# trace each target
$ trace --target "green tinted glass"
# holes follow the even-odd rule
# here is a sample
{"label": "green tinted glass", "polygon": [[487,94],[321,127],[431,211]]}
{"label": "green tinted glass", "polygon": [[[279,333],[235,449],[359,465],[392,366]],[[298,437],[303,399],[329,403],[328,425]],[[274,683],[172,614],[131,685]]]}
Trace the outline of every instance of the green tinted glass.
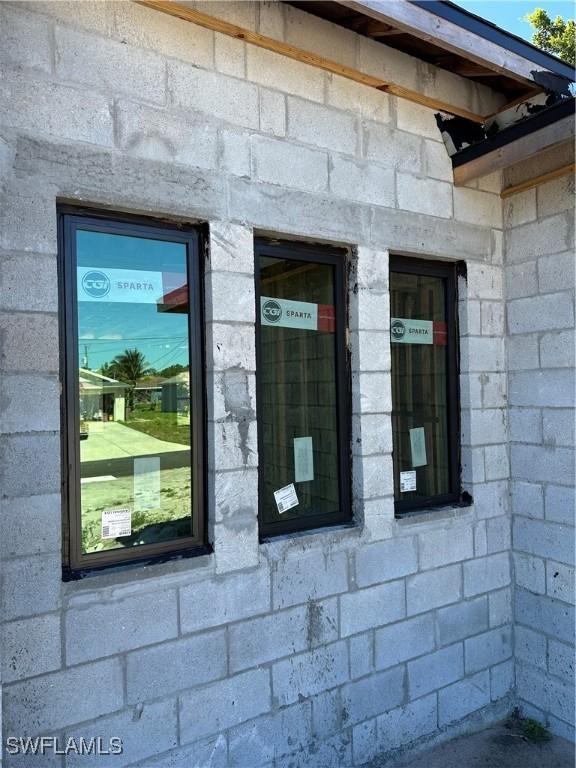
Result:
{"label": "green tinted glass", "polygon": [[167,541],[192,536],[191,511],[189,337],[187,251],[186,244],[92,231],[76,231],[77,276],[78,369],[77,374],[79,424],[82,551],[86,554]]}

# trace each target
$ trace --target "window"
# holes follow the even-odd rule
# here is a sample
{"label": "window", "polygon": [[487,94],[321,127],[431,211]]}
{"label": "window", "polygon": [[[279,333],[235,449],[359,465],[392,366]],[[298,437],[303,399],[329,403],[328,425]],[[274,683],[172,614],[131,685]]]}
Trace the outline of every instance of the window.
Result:
{"label": "window", "polygon": [[391,256],[390,265],[391,338],[393,457],[395,507],[399,514],[415,509],[458,501],[460,488],[458,375],[457,354],[456,265]]}
{"label": "window", "polygon": [[62,210],[60,216],[61,284],[63,313],[62,324],[63,371],[65,384],[64,475],[67,483],[65,505],[65,573],[190,551],[204,543],[203,498],[203,448],[204,432],[199,249],[197,232],[151,223],[103,218],[99,215]]}
{"label": "window", "polygon": [[346,304],[345,275],[346,253],[342,251],[315,250],[291,245],[270,245],[260,241],[256,247],[256,285],[258,325],[257,366],[260,487],[260,533],[266,536],[340,523],[351,519],[349,483],[350,465],[349,387],[346,362],[345,335]]}

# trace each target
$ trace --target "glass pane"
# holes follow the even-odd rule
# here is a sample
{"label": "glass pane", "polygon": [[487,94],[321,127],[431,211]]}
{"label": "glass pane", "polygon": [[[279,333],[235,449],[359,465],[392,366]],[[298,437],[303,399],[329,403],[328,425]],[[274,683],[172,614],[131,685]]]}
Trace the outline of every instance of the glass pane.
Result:
{"label": "glass pane", "polygon": [[412,501],[451,493],[448,434],[447,382],[448,363],[447,352],[445,281],[442,277],[391,272],[391,327],[394,469],[395,497],[396,501]]}
{"label": "glass pane", "polygon": [[78,318],[78,383],[80,435],[82,550],[83,554],[161,542],[191,535],[191,502],[190,423],[187,249],[185,244],[98,232],[78,230],[76,238]]}
{"label": "glass pane", "polygon": [[311,518],[338,512],[340,507],[339,481],[336,370],[336,345],[334,303],[334,267],[330,265],[270,257],[260,257],[261,322],[260,403],[264,452],[260,466],[265,486],[260,510],[265,524],[298,519],[312,526]]}

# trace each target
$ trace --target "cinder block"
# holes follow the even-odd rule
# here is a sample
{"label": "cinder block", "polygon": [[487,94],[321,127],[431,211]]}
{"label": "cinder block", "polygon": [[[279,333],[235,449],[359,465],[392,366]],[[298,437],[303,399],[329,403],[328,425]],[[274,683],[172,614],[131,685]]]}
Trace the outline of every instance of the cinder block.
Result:
{"label": "cinder block", "polygon": [[509,468],[508,449],[506,444],[488,446],[484,449],[485,459],[485,463],[486,481],[496,480],[507,479],[510,473]]}
{"label": "cinder block", "polygon": [[517,263],[534,259],[545,253],[549,254],[567,251],[569,244],[569,236],[568,219],[566,214],[560,214],[541,220],[535,221],[507,231],[505,235],[505,245],[508,263]]}
{"label": "cinder block", "polygon": [[355,63],[356,45],[356,36],[353,31],[344,28],[338,25],[328,23],[324,20],[306,13],[298,8],[287,6],[285,10],[285,18],[286,42],[307,51],[312,51],[320,56],[347,66],[353,67]]}
{"label": "cinder block", "polygon": [[423,141],[424,161],[424,172],[426,176],[444,181],[453,182],[453,173],[451,161],[444,144],[436,141],[426,139]]}
{"label": "cinder block", "polygon": [[51,30],[47,20],[37,15],[26,13],[21,7],[13,9],[6,5],[2,6],[0,17],[0,26],[4,31],[2,48],[0,52],[0,62],[9,66],[40,71],[50,73],[52,69]]}
{"label": "cinder block", "polygon": [[536,189],[532,188],[515,194],[504,200],[504,221],[507,230],[535,220],[537,216],[536,207]]}
{"label": "cinder block", "polygon": [[180,590],[181,630],[186,633],[235,621],[268,612],[270,608],[269,575],[263,568],[253,572],[241,573],[192,584]]}
{"label": "cinder block", "polygon": [[441,645],[451,644],[470,636],[488,629],[488,602],[486,596],[467,601],[437,611],[437,618],[438,638]]}
{"label": "cinder block", "polygon": [[359,635],[349,638],[350,676],[353,679],[363,677],[372,672],[374,667],[374,636],[372,632]]}
{"label": "cinder block", "polygon": [[[92,663],[53,673],[14,684],[5,689],[5,722],[8,733],[34,735],[45,732],[52,733],[69,725],[98,717],[121,708],[123,704],[122,664],[118,658]],[[91,692],[89,695],[78,696],[79,691]]]}
{"label": "cinder block", "polygon": [[226,221],[216,221],[210,221],[210,265],[212,270],[230,272],[244,273],[254,275],[254,247],[253,232],[251,228],[244,225],[236,224]]}
{"label": "cinder block", "polygon": [[487,264],[475,261],[470,261],[467,265],[467,285],[468,299],[495,300],[501,300],[503,297],[503,271],[501,267]]}
{"label": "cinder block", "polygon": [[397,623],[377,630],[375,634],[375,664],[377,669],[382,669],[394,666],[409,659],[418,657],[435,649],[434,623],[432,614],[427,614],[420,617]]}
{"label": "cinder block", "polygon": [[254,84],[213,72],[206,71],[181,62],[169,62],[168,67],[168,85],[172,101],[175,106],[184,110],[193,110],[224,121],[247,128],[257,129],[259,125],[258,89]]}
{"label": "cinder block", "polygon": [[58,307],[57,262],[53,256],[29,255],[19,253],[0,256],[0,267],[2,271],[2,294],[0,298],[0,306],[2,310],[13,311],[24,310],[28,312],[34,311],[51,313],[56,312]]}
{"label": "cinder block", "polygon": [[220,272],[212,271],[206,277],[207,290],[206,303],[209,310],[209,315],[214,322],[255,322],[255,311],[254,280],[251,275],[237,274],[227,271]]}
{"label": "cinder block", "polygon": [[469,525],[463,526],[453,525],[449,527],[420,534],[419,539],[419,550],[420,554],[419,561],[421,570],[427,570],[442,565],[446,565],[473,557],[473,531]]}
{"label": "cinder block", "polygon": [[538,282],[536,266],[536,261],[530,262],[523,262],[519,264],[507,266],[505,273],[505,293],[507,299],[513,299],[530,296],[538,293]]}
{"label": "cinder block", "polygon": [[[104,743],[109,736],[119,734],[122,740],[123,751],[121,755],[112,757],[112,761],[120,768],[131,765],[140,760],[176,747],[178,742],[177,731],[177,705],[174,700],[145,704],[135,712],[135,708],[125,710],[119,714],[99,720],[98,725],[103,735]],[[66,758],[70,768],[83,768],[86,764],[86,756],[73,753]],[[74,738],[77,745],[82,737],[86,738],[86,726],[69,730],[66,734],[66,739]]]}
{"label": "cinder block", "polygon": [[418,68],[414,59],[404,53],[362,36],[359,39],[358,63],[360,71],[365,72],[386,81],[391,81],[408,88],[416,90],[419,84],[418,79]]}
{"label": "cinder block", "polygon": [[484,225],[500,229],[502,228],[502,202],[499,195],[463,187],[454,187],[454,215],[457,219],[474,224],[480,223]]}
{"label": "cinder block", "polygon": [[327,76],[327,103],[331,106],[343,110],[349,110],[364,119],[388,124],[391,120],[390,106],[391,98],[386,94],[370,87],[330,73]]}
{"label": "cinder block", "polygon": [[4,620],[8,620],[58,610],[61,604],[61,557],[59,553],[54,554],[38,555],[10,560],[3,562],[2,597]]}
{"label": "cinder block", "polygon": [[508,337],[506,344],[508,353],[508,370],[512,371],[528,369],[535,369],[539,368],[539,353],[538,336],[535,334],[527,336],[520,336]]}
{"label": "cinder block", "polygon": [[225,174],[249,178],[252,174],[252,163],[251,132],[233,129],[220,128],[218,132],[219,134],[219,145],[220,149],[219,166],[220,171]]}
{"label": "cinder block", "polygon": [[540,360],[542,368],[550,368],[567,367],[574,368],[575,362],[575,351],[576,341],[574,330],[572,329],[567,331],[543,334],[540,339]]}
{"label": "cinder block", "polygon": [[203,168],[214,169],[217,164],[217,128],[203,120],[173,115],[165,111],[132,102],[122,100],[117,103],[116,112],[116,121],[119,145],[126,152],[143,158],[165,162],[173,162]]}
{"label": "cinder block", "polygon": [[440,181],[420,178],[402,173],[397,173],[396,177],[398,208],[437,217],[446,218],[452,218],[452,185]]}
{"label": "cinder block", "polygon": [[61,641],[60,618],[58,614],[46,614],[27,619],[4,623],[3,631],[2,679],[5,684],[28,677],[37,676],[61,668]]}
{"label": "cinder block", "polygon": [[356,155],[358,140],[357,123],[354,115],[343,111],[337,110],[288,96],[287,107],[288,116],[287,129],[288,136],[302,142],[333,151],[351,155]]}
{"label": "cinder block", "polygon": [[574,684],[574,667],[575,663],[574,654],[574,648],[563,643],[559,643],[550,637],[548,643],[548,668],[549,672],[563,679],[567,682]]}
{"label": "cinder block", "polygon": [[347,733],[340,733],[322,742],[316,743],[314,752],[308,746],[298,752],[292,753],[286,759],[288,765],[296,765],[300,768],[315,768],[318,764],[326,768],[340,768],[351,764],[352,756],[352,750],[351,739]]}
{"label": "cinder block", "polygon": [[353,432],[355,436],[353,444],[353,453],[359,456],[367,456],[391,453],[392,449],[392,440],[391,427],[384,414],[367,414],[363,415],[358,415],[353,417]]}
{"label": "cinder block", "polygon": [[545,635],[534,631],[524,626],[518,626],[515,628],[514,645],[514,653],[517,658],[531,665],[545,670],[547,667],[547,643]]}
{"label": "cinder block", "polygon": [[545,564],[542,559],[522,553],[514,552],[513,554],[515,570],[515,584],[534,593],[545,594],[546,590],[545,577]]}
{"label": "cinder block", "polygon": [[[522,479],[530,480],[534,482],[547,482],[570,485],[574,482],[574,451],[567,448],[558,448],[551,446],[539,446],[516,444],[511,444],[511,460],[512,476]],[[566,394],[570,396],[569,390]]]}
{"label": "cinder block", "polygon": [[359,587],[364,587],[402,577],[417,571],[418,566],[416,537],[397,537],[397,538],[364,546],[358,549],[356,553],[356,582]]}
{"label": "cinder block", "polygon": [[503,516],[490,519],[486,521],[487,533],[487,548],[488,554],[492,554],[496,552],[509,551],[511,544],[511,525],[509,516]]}
{"label": "cinder block", "polygon": [[[470,444],[475,445],[482,445],[494,443],[505,444],[507,437],[507,413],[504,408],[494,409],[475,409],[470,412]],[[463,443],[467,443],[466,436],[467,435],[463,434]],[[490,464],[490,471],[494,467]]]}
{"label": "cinder block", "polygon": [[347,643],[340,641],[312,651],[299,654],[275,663],[272,669],[273,689],[274,695],[281,707],[295,702],[342,684],[349,679]]}
{"label": "cinder block", "polygon": [[209,735],[220,734],[224,731],[265,713],[271,709],[270,675],[268,669],[255,669],[217,682],[184,694],[180,698],[180,743],[192,742]]}
{"label": "cinder block", "polygon": [[237,513],[233,518],[225,519],[214,526],[214,540],[216,573],[220,575],[249,568],[255,568],[259,563],[260,555],[258,537],[258,522],[252,509],[244,514]]}
{"label": "cinder block", "polygon": [[352,478],[352,494],[355,499],[366,499],[381,498],[384,496],[391,495],[393,491],[392,482],[392,456],[387,455],[385,456],[363,456],[361,466],[357,465],[357,469]]}
{"label": "cinder block", "polygon": [[337,606],[336,599],[319,602],[310,601],[305,605],[259,618],[232,626],[229,631],[230,669],[234,672],[288,656],[337,640]]}
{"label": "cinder block", "polygon": [[[110,4],[115,17],[116,35],[128,45],[152,50],[168,58],[182,60],[206,69],[212,69],[214,60],[214,32],[197,25],[192,25],[184,21],[166,14],[158,15],[153,9],[128,3]],[[101,2],[95,2],[98,8],[102,7]],[[77,16],[74,14],[74,22],[77,23]]]}
{"label": "cinder block", "polygon": [[[260,88],[260,129],[262,132],[272,134],[279,137],[285,136],[286,132],[286,96],[281,93],[263,88]],[[261,11],[264,6],[260,6]]]}
{"label": "cinder block", "polygon": [[373,760],[380,751],[377,739],[377,722],[376,718],[372,718],[352,727],[353,764],[359,766],[366,764]]}
{"label": "cinder block", "polygon": [[326,153],[279,140],[261,137],[257,137],[253,144],[253,152],[257,178],[269,183],[315,192],[326,191],[328,183],[328,158]]}
{"label": "cinder block", "polygon": [[255,336],[253,324],[240,324],[207,323],[207,353],[208,363],[216,370],[220,371],[232,368],[255,371]]}
{"label": "cinder block", "polygon": [[490,668],[490,679],[491,697],[492,701],[496,701],[508,695],[513,689],[515,682],[515,666],[514,659],[510,659],[502,663],[494,666]]}
{"label": "cinder block", "polygon": [[541,292],[560,291],[569,289],[574,286],[575,278],[575,261],[573,251],[569,251],[561,254],[555,254],[551,256],[543,256],[538,259],[538,284]]}
{"label": "cinder block", "polygon": [[487,336],[495,336],[500,337],[504,335],[505,328],[504,315],[504,303],[499,301],[481,301],[481,334]]}
{"label": "cinder block", "polygon": [[214,440],[214,465],[216,471],[229,470],[245,467],[257,467],[257,444],[256,423],[253,416],[251,421],[225,422],[217,422],[212,425]]}
{"label": "cinder block", "polygon": [[557,522],[574,525],[576,503],[574,488],[563,486],[546,485],[545,494],[545,514],[547,519]]}
{"label": "cinder block", "polygon": [[124,94],[153,103],[164,104],[166,100],[166,64],[164,59],[156,53],[125,45],[118,42],[66,27],[57,26],[56,31],[56,71],[60,79],[87,85],[116,94]]}
{"label": "cinder block", "polygon": [[386,371],[390,370],[390,351],[389,334],[387,330],[362,330],[362,331],[350,331],[350,344],[352,351],[352,365],[357,370],[370,372],[371,371]]}
{"label": "cinder block", "polygon": [[357,376],[357,388],[361,413],[374,413],[379,414],[386,413],[390,413],[392,405],[391,400],[391,381],[390,374],[385,372],[365,373],[360,372]]}
{"label": "cinder block", "polygon": [[546,561],[547,594],[552,597],[575,605],[574,575],[575,576],[574,568],[554,561]]}
{"label": "cinder block", "polygon": [[61,552],[61,532],[59,522],[61,518],[61,498],[59,494],[52,494],[10,499],[2,499],[0,525],[0,534],[2,545],[3,557],[10,557],[41,554],[53,552]]}
{"label": "cinder block", "polygon": [[247,49],[247,67],[248,79],[261,85],[318,102],[324,102],[324,85],[325,73],[300,62],[288,59],[281,55],[250,45]]}
{"label": "cinder block", "polygon": [[410,132],[436,141],[441,142],[441,135],[436,122],[433,110],[402,98],[396,98],[396,120],[398,129]]}
{"label": "cinder block", "polygon": [[229,765],[234,766],[262,766],[280,759],[297,748],[303,748],[312,741],[311,707],[308,701],[259,718],[241,725],[231,730],[229,736]]}
{"label": "cinder block", "polygon": [[342,730],[345,717],[341,701],[341,688],[337,688],[319,694],[311,698],[312,708],[312,715],[313,737],[316,739],[325,739],[333,735],[338,733]]}
{"label": "cinder block", "polygon": [[378,742],[382,750],[395,749],[405,746],[436,730],[437,726],[437,711],[436,694],[433,694],[381,715],[377,718]]}
{"label": "cinder block", "polygon": [[530,627],[538,631],[543,631],[560,641],[573,644],[574,630],[574,607],[562,602],[546,596],[533,594],[523,589],[516,589],[514,593],[516,622]]}
{"label": "cinder block", "polygon": [[555,445],[567,447],[572,447],[576,444],[575,435],[574,412],[569,409],[558,409],[547,409],[543,411],[543,441],[549,445]]}
{"label": "cinder block", "polygon": [[574,181],[571,174],[548,182],[537,187],[538,215],[540,219],[547,216],[556,214],[560,211],[564,210],[571,211],[574,209]]}
{"label": "cinder block", "polygon": [[417,698],[456,681],[464,675],[464,657],[462,644],[458,643],[447,647],[418,659],[408,662],[408,670],[410,698]]}
{"label": "cinder block", "polygon": [[506,481],[496,481],[494,482],[488,482],[474,486],[474,505],[477,517],[481,519],[500,516],[506,514],[508,510],[508,485]]}
{"label": "cinder block", "polygon": [[512,634],[511,627],[500,627],[472,638],[465,640],[465,649],[466,673],[473,673],[484,668],[503,662],[512,655]]}
{"label": "cinder block", "polygon": [[484,408],[507,408],[507,377],[506,373],[498,373],[490,372],[481,374],[482,386],[482,403]]}
{"label": "cinder block", "polygon": [[156,698],[207,683],[225,676],[227,672],[226,645],[225,631],[222,629],[132,652],[127,655],[127,698],[129,702],[135,703]]}
{"label": "cinder block", "polygon": [[503,371],[505,368],[505,355],[504,340],[501,338],[479,337],[471,337],[467,339],[467,344],[462,346],[462,362],[463,370],[472,372],[476,371],[483,373],[490,371]]}
{"label": "cinder block", "polygon": [[513,617],[512,614],[512,605],[511,586],[502,590],[490,593],[489,598],[489,607],[490,627],[496,627],[505,624],[512,624]]}
{"label": "cinder block", "polygon": [[409,616],[457,601],[462,598],[461,573],[461,566],[457,564],[408,577],[406,581],[407,601],[407,612]]}
{"label": "cinder block", "polygon": [[374,674],[361,680],[350,683],[342,687],[342,704],[347,714],[347,724],[352,725],[390,710],[404,703],[405,699],[405,671],[403,667],[398,667],[387,671]]}
{"label": "cinder block", "polygon": [[348,568],[346,552],[337,552],[327,555],[317,551],[312,551],[302,555],[295,554],[279,561],[276,568],[273,572],[273,603],[274,609],[280,609],[348,591]]}
{"label": "cinder block", "polygon": [[[59,370],[59,344],[57,316],[50,314],[15,313],[0,313],[0,327],[2,331],[3,341],[0,351],[0,369],[6,372],[29,372],[37,374],[53,373],[57,374]],[[42,343],[37,343],[41,337]]]}
{"label": "cinder block", "polygon": [[403,581],[396,581],[344,594],[340,600],[340,617],[341,635],[344,637],[399,620],[406,615],[404,585]]}
{"label": "cinder block", "polygon": [[509,333],[514,334],[555,329],[570,328],[574,326],[574,315],[573,298],[568,292],[547,294],[531,298],[516,299],[508,303],[507,312]]}
{"label": "cinder block", "polygon": [[[102,604],[91,605],[87,608],[67,610],[65,621],[66,643],[66,659],[68,664],[76,664],[177,637],[178,632],[177,601],[176,591],[156,592],[143,596],[135,596]],[[153,623],[148,620],[151,615],[155,617]],[[99,628],[98,632],[93,631],[95,626]]]}
{"label": "cinder block", "polygon": [[[415,173],[422,173],[422,155],[421,151],[422,139],[415,135],[402,131],[395,130],[390,126],[379,123],[365,122],[363,126],[363,139],[362,144],[364,156],[369,160],[385,165],[400,171]],[[429,182],[433,184],[437,182]]]}
{"label": "cinder block", "polygon": [[394,207],[395,203],[394,180],[394,170],[388,167],[378,166],[372,162],[358,161],[333,154],[330,159],[330,191],[339,197],[377,206]]}
{"label": "cinder block", "polygon": [[216,32],[214,39],[214,53],[215,67],[217,71],[223,74],[239,78],[244,78],[246,74],[246,44],[243,40],[230,37]]}
{"label": "cinder block", "polygon": [[510,582],[510,565],[508,552],[504,552],[497,554],[465,562],[463,566],[464,572],[464,592],[465,598],[507,586]]}
{"label": "cinder block", "polygon": [[8,375],[2,377],[2,403],[0,407],[0,434],[31,432],[43,432],[58,431],[60,427],[59,399],[60,395],[58,380],[56,376]]}
{"label": "cinder block", "polygon": [[[4,126],[57,137],[61,140],[83,141],[110,147],[113,143],[113,126],[111,104],[107,96],[81,89],[25,77],[23,73],[14,72],[5,74],[0,85],[0,121]],[[58,104],[58,109],[54,110],[54,104]]]}
{"label": "cinder block", "polygon": [[438,695],[438,724],[442,727],[459,720],[490,703],[490,682],[489,671],[486,670],[447,687],[440,691]]}
{"label": "cinder block", "polygon": [[542,486],[537,484],[519,481],[512,481],[511,486],[512,510],[515,515],[520,515],[528,517],[540,518],[544,518],[544,507],[542,490]]}
{"label": "cinder block", "polygon": [[538,444],[542,441],[542,415],[540,409],[510,407],[509,412],[509,428],[510,440],[514,442],[522,442]]}
{"label": "cinder block", "polygon": [[378,292],[378,302],[382,301],[380,293],[387,296],[388,292],[389,278],[389,259],[388,252],[370,248],[365,246],[358,246],[356,254],[356,276],[358,287],[360,291],[358,302],[358,310],[359,314],[362,312],[363,304],[367,296],[375,295],[373,292]]}
{"label": "cinder block", "polygon": [[43,0],[39,2],[28,2],[26,6],[35,12],[68,23],[72,17],[73,10],[77,6],[77,12],[73,17],[75,26],[95,31],[107,36],[113,35],[114,29],[114,3],[101,3],[97,0],[88,0],[80,6],[73,0],[68,1],[62,0]]}

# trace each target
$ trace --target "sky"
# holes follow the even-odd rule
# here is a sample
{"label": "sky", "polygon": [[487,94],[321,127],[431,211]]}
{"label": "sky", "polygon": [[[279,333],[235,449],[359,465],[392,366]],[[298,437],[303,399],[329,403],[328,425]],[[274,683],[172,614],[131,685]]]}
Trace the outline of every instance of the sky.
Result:
{"label": "sky", "polygon": [[456,4],[468,11],[477,15],[518,36],[531,41],[532,28],[529,23],[523,20],[525,15],[533,12],[535,8],[544,8],[553,19],[559,15],[565,19],[574,17],[574,3],[570,0],[555,0],[548,2],[541,0],[534,0],[530,1],[522,0],[453,0]]}

